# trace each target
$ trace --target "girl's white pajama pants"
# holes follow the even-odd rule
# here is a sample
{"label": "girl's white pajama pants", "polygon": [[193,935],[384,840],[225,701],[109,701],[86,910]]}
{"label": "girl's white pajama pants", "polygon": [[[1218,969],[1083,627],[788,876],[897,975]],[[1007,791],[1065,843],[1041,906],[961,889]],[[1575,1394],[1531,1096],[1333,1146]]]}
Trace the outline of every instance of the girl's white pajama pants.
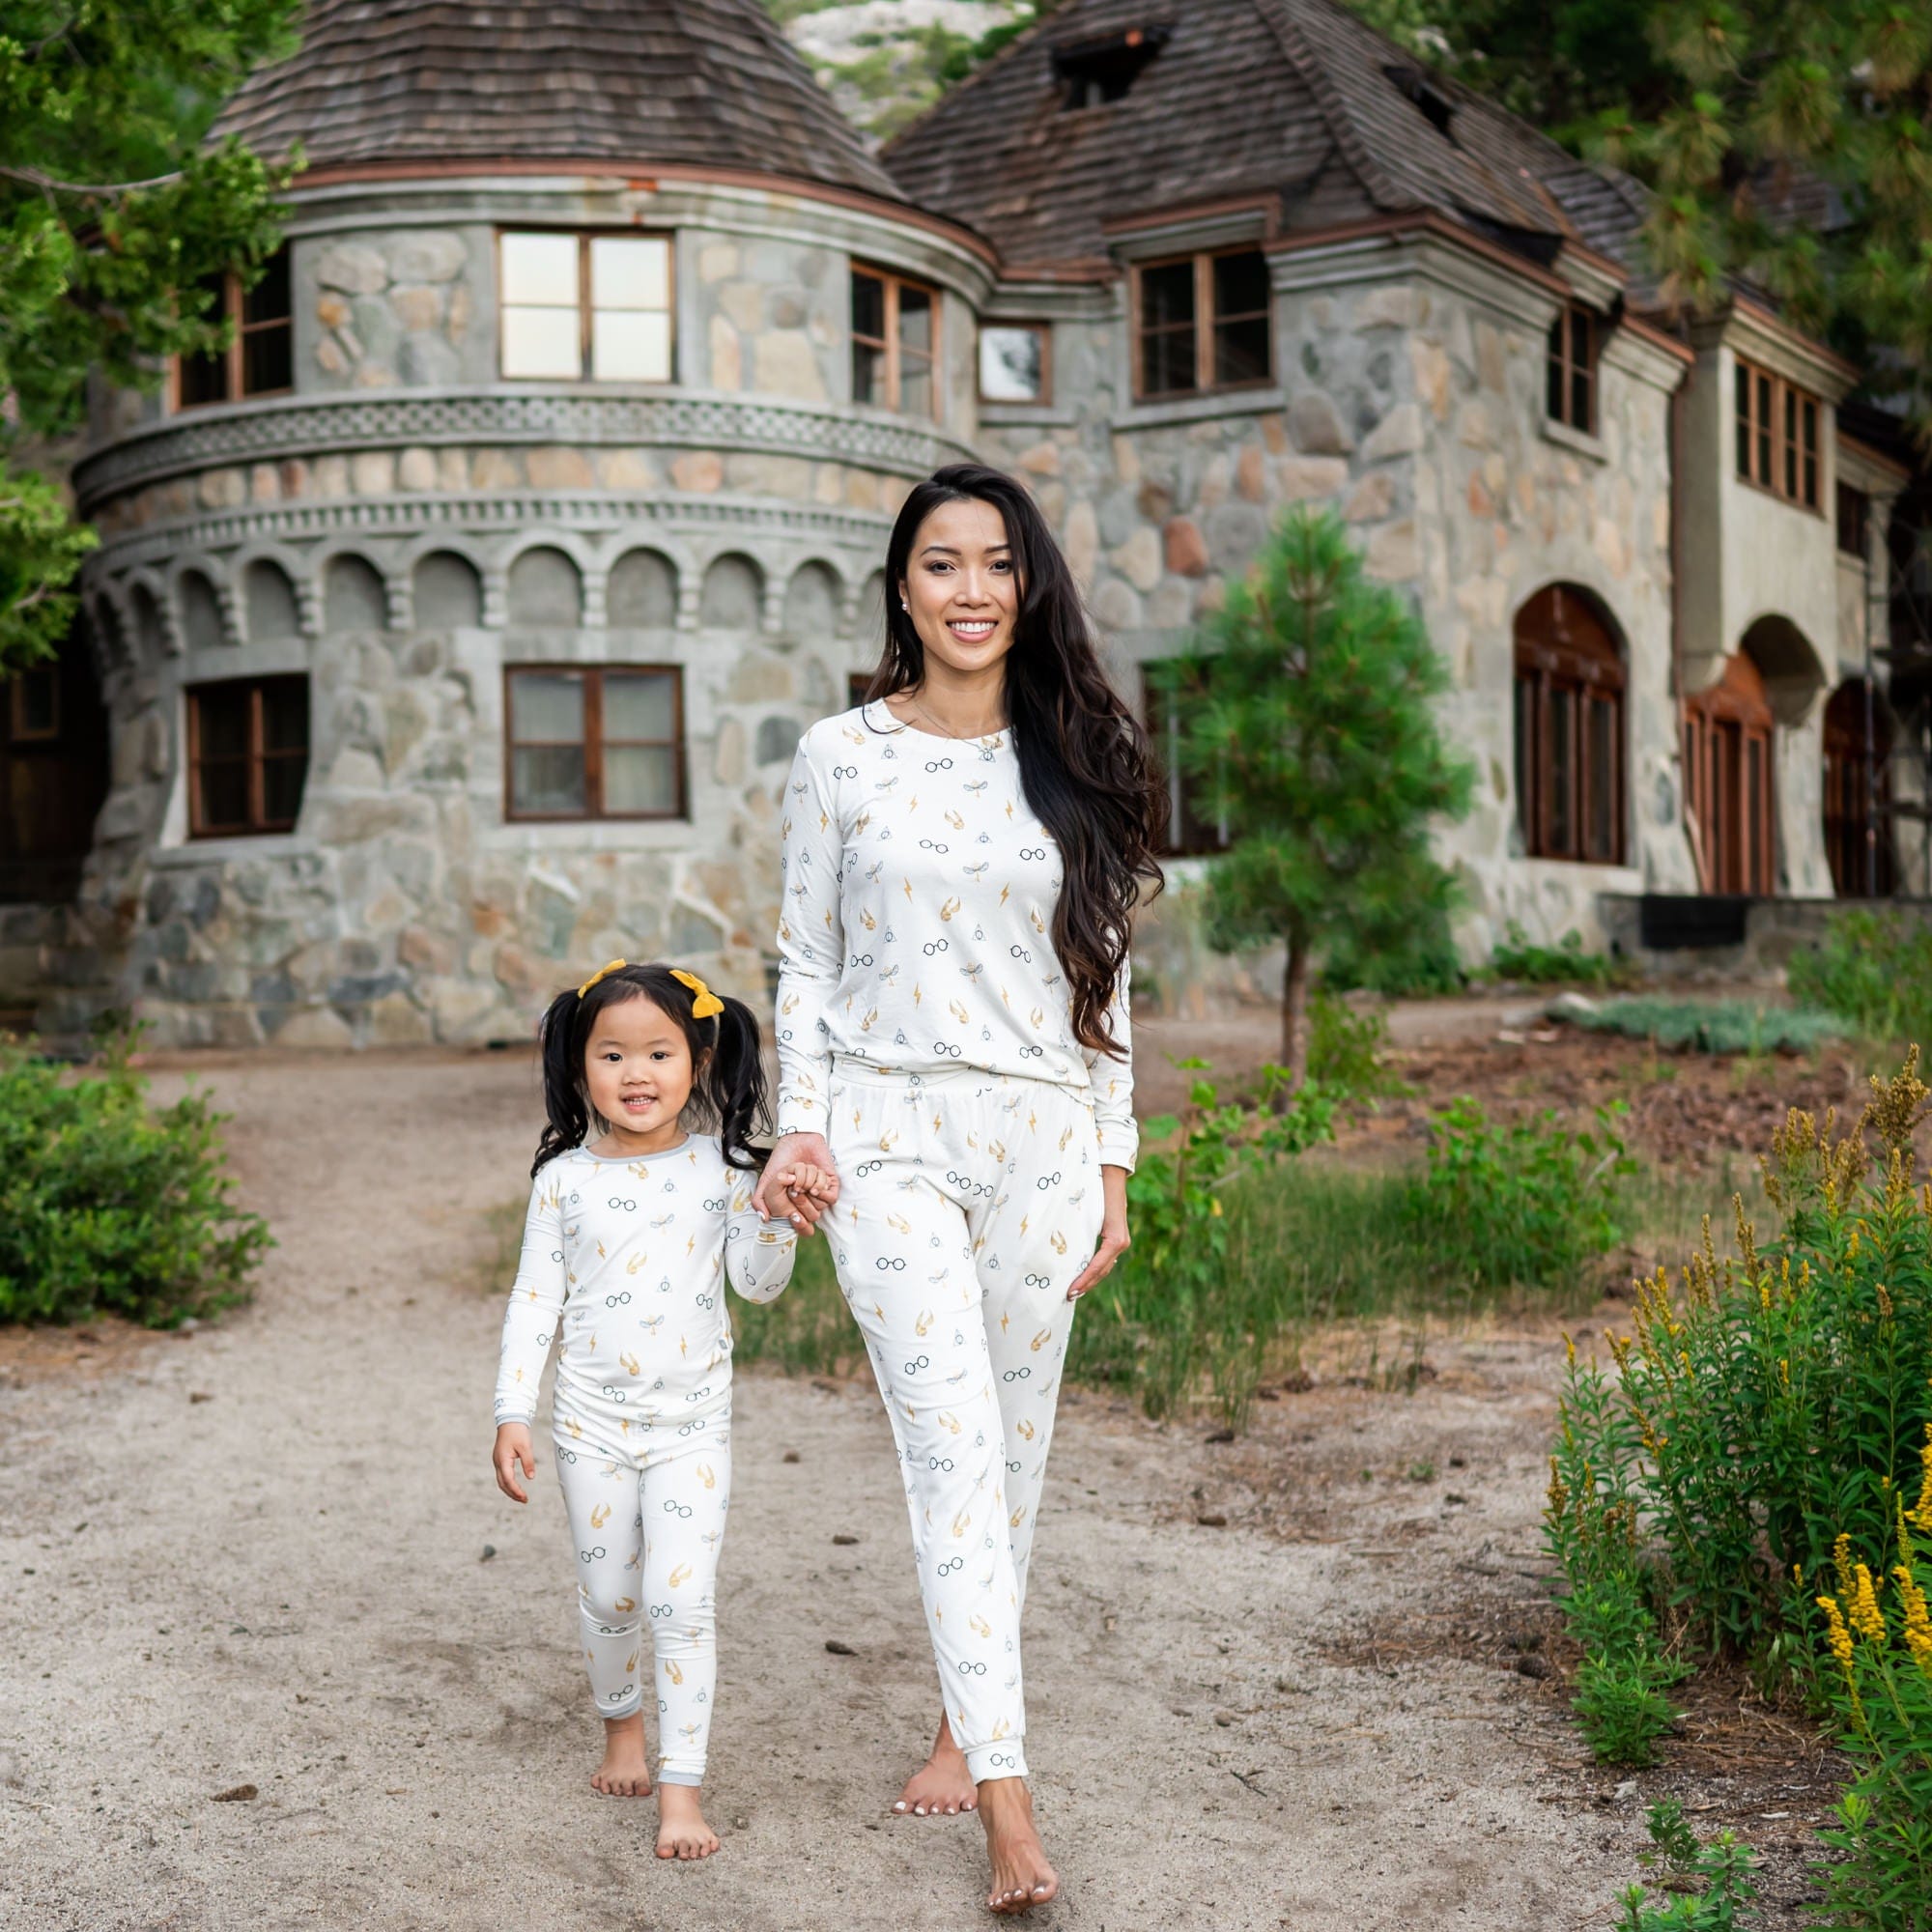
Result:
{"label": "girl's white pajama pants", "polygon": [[716,1682],[716,1573],[731,1485],[728,1409],[681,1435],[675,1428],[632,1427],[621,1447],[612,1446],[610,1433],[557,1416],[555,1447],[557,1468],[578,1564],[582,1637],[596,1709],[607,1719],[640,1712],[646,1684],[655,1685],[661,1783],[701,1785]]}
{"label": "girl's white pajama pants", "polygon": [[1073,1308],[1065,1291],[1096,1246],[1103,1203],[1092,1094],[1068,1087],[968,1067],[929,1074],[895,1073],[840,1058],[832,1071],[827,1134],[841,1188],[825,1221],[842,1292],[862,1331],[894,1430],[904,1476],[920,1584],[950,1725],[975,1780],[1026,1775],[1020,1626],[1028,1563]]}

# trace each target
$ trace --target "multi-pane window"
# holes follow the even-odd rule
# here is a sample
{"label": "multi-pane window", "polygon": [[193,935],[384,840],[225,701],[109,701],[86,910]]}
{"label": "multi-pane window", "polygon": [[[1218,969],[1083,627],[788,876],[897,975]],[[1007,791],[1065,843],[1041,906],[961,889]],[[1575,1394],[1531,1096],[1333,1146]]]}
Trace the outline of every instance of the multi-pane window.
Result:
{"label": "multi-pane window", "polygon": [[1739,476],[1794,503],[1815,510],[1820,504],[1820,401],[1780,378],[1741,359],[1736,363],[1734,382],[1736,462]]}
{"label": "multi-pane window", "polygon": [[499,238],[500,367],[505,378],[665,383],[671,380],[670,243],[665,237],[506,230]]}
{"label": "multi-pane window", "polygon": [[680,672],[674,668],[525,666],[507,668],[507,816],[513,819],[677,818],[685,810]]}
{"label": "multi-pane window", "polygon": [[979,338],[979,392],[981,402],[1013,402],[1045,403],[1050,400],[1049,331],[1044,325],[990,325],[981,326]]}
{"label": "multi-pane window", "polygon": [[1865,492],[1839,480],[1835,486],[1836,544],[1840,552],[1863,559],[1867,551],[1869,523],[1869,497]]}
{"label": "multi-pane window", "polygon": [[1597,336],[1596,318],[1586,306],[1572,302],[1550,327],[1547,352],[1547,417],[1588,435],[1596,431],[1596,381]]}
{"label": "multi-pane window", "polygon": [[853,400],[915,415],[936,417],[937,297],[933,289],[876,270],[854,268],[851,274]]}
{"label": "multi-pane window", "polygon": [[1823,720],[1825,777],[1823,818],[1826,849],[1835,894],[1844,897],[1887,897],[1895,891],[1896,873],[1891,838],[1890,724],[1882,695],[1861,678],[1845,681],[1828,701]]}
{"label": "multi-pane window", "polygon": [[1743,650],[1733,654],[1719,684],[1686,700],[1684,724],[1687,789],[1701,846],[1707,890],[1715,894],[1768,895],[1774,891],[1774,719],[1762,675]]}
{"label": "multi-pane window", "polygon": [[1605,864],[1620,864],[1623,856],[1625,667],[1614,637],[1592,604],[1574,588],[1556,584],[1538,593],[1519,611],[1515,628],[1515,749],[1519,817],[1527,855]]}
{"label": "multi-pane window", "polygon": [[1146,399],[1265,383],[1271,375],[1268,267],[1258,248],[1199,254],[1137,269],[1134,279],[1136,393]]}
{"label": "multi-pane window", "polygon": [[1179,753],[1182,708],[1202,689],[1199,680],[1175,690],[1160,673],[1166,668],[1150,664],[1143,672],[1144,705],[1150,743],[1157,767],[1163,773],[1168,805],[1166,827],[1161,849],[1166,856],[1214,855],[1228,846],[1227,827],[1212,815],[1202,796],[1201,781],[1183,771]]}
{"label": "multi-pane window", "polygon": [[299,811],[309,755],[309,696],[307,676],[299,674],[229,679],[189,687],[186,694],[190,836],[200,838],[283,832],[293,829]]}
{"label": "multi-pane window", "polygon": [[176,362],[175,404],[183,409],[285,392],[293,387],[293,331],[289,256],[285,247],[270,258],[256,285],[244,291],[239,276],[231,273],[213,278],[205,285],[216,300],[211,318],[232,322],[234,334],[227,348],[205,355],[182,355]]}
{"label": "multi-pane window", "polygon": [[57,665],[45,662],[23,670],[7,680],[9,723],[9,736],[14,743],[51,741],[60,737],[60,691]]}

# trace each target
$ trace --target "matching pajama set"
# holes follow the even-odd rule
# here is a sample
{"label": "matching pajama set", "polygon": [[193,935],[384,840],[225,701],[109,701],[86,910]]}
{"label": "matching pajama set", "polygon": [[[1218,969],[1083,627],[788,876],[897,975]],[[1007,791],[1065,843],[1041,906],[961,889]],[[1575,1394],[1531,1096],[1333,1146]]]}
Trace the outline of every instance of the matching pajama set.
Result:
{"label": "matching pajama set", "polygon": [[731,1340],[724,1283],[752,1301],[773,1300],[790,1279],[797,1236],[786,1221],[765,1222],[750,1203],[755,1177],[727,1165],[717,1137],[691,1135],[678,1147],[642,1159],[572,1150],[546,1163],[534,1179],[519,1267],[505,1315],[496,1402],[496,1423],[534,1421],[541,1376],[554,1339],[559,1344],[552,1414],[556,1464],[577,1557],[582,1640],[596,1710],[610,1719],[641,1710],[646,1671],[655,1676],[661,1783],[701,1784],[716,1677],[715,1581],[730,1490]]}
{"label": "matching pajama set", "polygon": [[[777,1131],[823,1133],[839,1174],[840,1197],[824,1221],[843,1294],[863,1334],[894,1429],[903,1471],[921,1588],[951,1725],[975,1779],[1026,1775],[1020,1622],[1028,1563],[1073,1307],[1065,1292],[1095,1247],[1103,1213],[1101,1164],[1131,1168],[1137,1149],[1129,1060],[1088,1052],[1072,1037],[1068,992],[1049,935],[1062,883],[1060,850],[1026,800],[1009,733],[959,741],[912,728],[877,702],[816,724],[801,741],[783,803]],[[1128,1043],[1125,970],[1111,1009],[1115,1038]]]}

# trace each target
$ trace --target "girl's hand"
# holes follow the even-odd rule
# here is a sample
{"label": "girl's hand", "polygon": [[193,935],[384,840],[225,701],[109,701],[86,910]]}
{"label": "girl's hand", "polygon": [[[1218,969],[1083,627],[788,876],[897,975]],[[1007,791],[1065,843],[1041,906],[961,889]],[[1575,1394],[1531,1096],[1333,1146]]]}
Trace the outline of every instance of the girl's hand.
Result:
{"label": "girl's hand", "polygon": [[1099,1242],[1094,1255],[1067,1290],[1067,1299],[1076,1300],[1111,1272],[1119,1257],[1130,1246],[1126,1194],[1127,1169],[1108,1164],[1101,1169],[1104,1198],[1103,1220]]}
{"label": "girl's hand", "polygon": [[499,1426],[497,1433],[493,1461],[497,1482],[505,1494],[521,1504],[527,1500],[527,1494],[517,1479],[517,1466],[521,1464],[524,1478],[532,1478],[536,1466],[529,1428],[522,1422],[508,1422]]}
{"label": "girl's hand", "polygon": [[[837,1171],[823,1135],[805,1133],[781,1137],[753,1194],[753,1203],[766,1219],[788,1219],[801,1236],[810,1236],[821,1214],[838,1193]],[[793,1190],[792,1178],[802,1168],[810,1168],[830,1189],[830,1195]]]}

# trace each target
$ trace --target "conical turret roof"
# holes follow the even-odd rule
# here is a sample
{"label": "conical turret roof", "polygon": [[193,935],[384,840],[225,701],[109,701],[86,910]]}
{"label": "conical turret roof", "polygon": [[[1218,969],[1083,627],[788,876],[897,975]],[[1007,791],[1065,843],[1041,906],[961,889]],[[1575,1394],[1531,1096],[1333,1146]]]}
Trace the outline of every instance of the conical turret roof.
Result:
{"label": "conical turret roof", "polygon": [[227,107],[217,128],[274,156],[300,143],[312,171],[404,163],[540,162],[716,167],[781,175],[901,200],[902,196],[756,0],[310,0],[296,55],[250,77]]}

